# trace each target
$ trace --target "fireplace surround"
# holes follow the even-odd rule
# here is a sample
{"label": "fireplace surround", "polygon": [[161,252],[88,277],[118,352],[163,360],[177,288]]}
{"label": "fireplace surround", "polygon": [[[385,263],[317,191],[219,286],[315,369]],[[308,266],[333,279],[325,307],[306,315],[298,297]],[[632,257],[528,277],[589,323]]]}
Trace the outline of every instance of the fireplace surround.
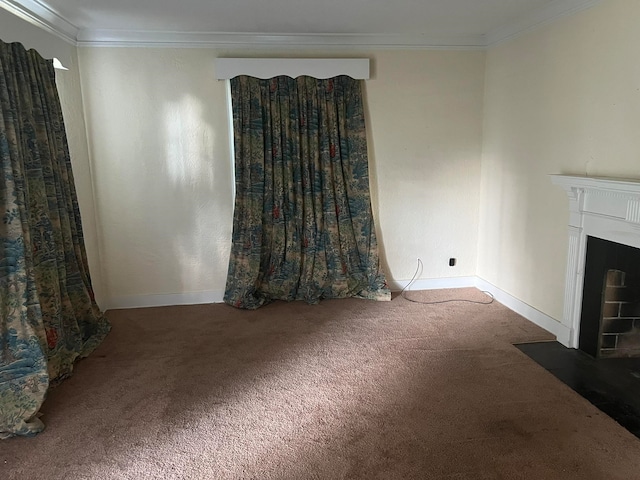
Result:
{"label": "fireplace surround", "polygon": [[551,175],[552,182],[565,190],[569,198],[570,211],[568,231],[569,236],[565,288],[564,309],[562,323],[570,331],[568,345],[572,348],[580,348],[580,338],[583,297],[588,238],[591,237],[638,249],[640,245],[640,180],[570,175]]}

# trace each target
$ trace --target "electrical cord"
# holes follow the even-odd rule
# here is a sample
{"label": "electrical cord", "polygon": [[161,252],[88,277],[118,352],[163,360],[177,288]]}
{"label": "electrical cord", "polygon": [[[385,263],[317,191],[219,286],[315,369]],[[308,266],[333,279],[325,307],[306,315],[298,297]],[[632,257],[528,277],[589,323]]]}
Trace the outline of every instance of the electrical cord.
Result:
{"label": "electrical cord", "polygon": [[412,299],[408,297],[405,292],[416,280],[420,272],[421,275],[423,269],[423,265],[420,259],[418,259],[418,265],[416,271],[413,276],[410,282],[401,290],[400,295],[403,298],[408,301],[415,303],[427,305],[431,305],[448,303],[459,302],[469,303],[483,305],[488,305],[493,303],[495,299],[491,293],[487,291],[481,291],[490,297],[490,301],[486,302],[464,299],[453,299],[437,301],[433,301],[429,302]]}

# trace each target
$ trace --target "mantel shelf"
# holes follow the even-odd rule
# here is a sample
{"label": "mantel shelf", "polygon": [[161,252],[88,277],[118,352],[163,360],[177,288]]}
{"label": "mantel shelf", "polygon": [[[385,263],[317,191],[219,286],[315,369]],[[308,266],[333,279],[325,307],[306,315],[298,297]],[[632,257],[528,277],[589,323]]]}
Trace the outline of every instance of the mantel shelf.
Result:
{"label": "mantel shelf", "polygon": [[571,175],[554,174],[550,175],[552,183],[560,186],[566,189],[576,188],[598,190],[618,192],[636,193],[640,195],[640,179],[606,177]]}

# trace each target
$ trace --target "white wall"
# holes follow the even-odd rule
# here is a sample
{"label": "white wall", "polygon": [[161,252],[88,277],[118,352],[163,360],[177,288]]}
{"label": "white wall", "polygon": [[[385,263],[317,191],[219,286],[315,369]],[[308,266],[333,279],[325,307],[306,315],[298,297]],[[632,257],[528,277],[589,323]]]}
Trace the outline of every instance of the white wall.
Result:
{"label": "white wall", "polygon": [[[230,245],[233,206],[231,165],[225,83],[214,81],[213,58],[234,53],[207,49],[119,48],[80,48],[79,53],[95,189],[102,269],[113,306],[220,300],[224,288]],[[418,256],[426,264],[423,278],[474,275],[476,268],[484,60],[484,52],[392,51],[357,54],[373,60],[373,78],[366,83],[373,203],[389,279],[408,280],[413,276]],[[457,268],[447,266],[451,255],[459,259]]]}
{"label": "white wall", "polygon": [[118,305],[139,305],[138,297],[191,293],[220,292],[224,289],[232,222],[232,178],[229,148],[225,83],[214,81],[213,64],[205,50],[195,49],[174,50],[134,48],[116,49],[79,49],[97,205],[102,266],[111,299]]}
{"label": "white wall", "polygon": [[[383,258],[390,280],[406,281],[412,277],[418,257],[426,264],[422,279],[477,275],[556,320],[562,317],[568,205],[565,194],[547,179],[549,173],[581,173],[585,174],[639,177],[640,68],[634,47],[639,39],[640,4],[632,0],[610,0],[491,48],[488,52],[460,51],[402,51],[352,52],[372,59],[372,79],[366,82],[372,194]],[[231,231],[233,197],[225,84],[214,80],[213,58],[235,53],[205,49],[119,48],[80,48],[80,76],[71,54],[71,72],[58,73],[94,285],[103,307],[219,299],[224,288]],[[13,32],[20,32],[20,19],[8,20]],[[334,52],[305,52],[305,56],[336,56]],[[448,257],[458,257],[458,267],[447,267]],[[0,26],[7,26],[7,16],[0,10]],[[284,52],[262,52],[253,55],[276,56]],[[86,119],[90,150],[83,134]]]}
{"label": "white wall", "polygon": [[45,58],[59,58],[69,71],[56,70],[56,80],[64,117],[76,187],[83,224],[83,230],[92,280],[98,304],[103,307],[107,298],[100,269],[98,242],[96,227],[96,214],[94,206],[92,182],[88,151],[79,73],[77,62],[76,48],[60,39],[0,8],[0,39],[6,42],[21,42],[27,49],[34,48]]}
{"label": "white wall", "polygon": [[[486,52],[401,51],[353,52],[372,59],[372,79],[366,82],[372,197],[383,258],[390,280],[409,280],[419,257],[426,264],[422,279],[476,275],[553,318],[561,319],[566,258],[568,203],[564,192],[550,183],[547,174],[558,173],[640,177],[640,67],[635,46],[640,44],[640,4],[635,0],[610,0],[491,48]],[[136,305],[219,299],[224,288],[231,231],[233,197],[225,84],[214,80],[213,58],[235,53],[211,49],[81,48],[79,71],[75,48],[0,9],[0,27],[4,41],[19,41],[65,59],[71,71],[57,73],[72,157],[91,271],[100,305]],[[334,52],[304,52],[305,56],[336,56]],[[459,258],[457,268],[446,266],[450,256]],[[277,56],[279,52],[261,52],[254,55]],[[86,119],[89,142],[84,137]]]}
{"label": "white wall", "polygon": [[[415,272],[418,258],[424,263],[423,279],[463,276],[472,276],[476,274],[479,203],[480,152],[482,139],[482,113],[485,52],[463,51],[385,51],[374,54],[376,68],[372,79],[366,82],[367,100],[369,111],[369,154],[372,171],[373,203],[379,225],[380,235],[390,280],[410,280]],[[449,257],[457,258],[457,267],[449,267]]]}
{"label": "white wall", "polygon": [[558,320],[562,317],[567,242],[568,200],[563,190],[551,185],[547,175],[555,173],[640,177],[640,65],[636,48],[640,43],[640,3],[635,0],[610,0],[490,49],[487,54],[482,181],[478,275],[537,309]]}

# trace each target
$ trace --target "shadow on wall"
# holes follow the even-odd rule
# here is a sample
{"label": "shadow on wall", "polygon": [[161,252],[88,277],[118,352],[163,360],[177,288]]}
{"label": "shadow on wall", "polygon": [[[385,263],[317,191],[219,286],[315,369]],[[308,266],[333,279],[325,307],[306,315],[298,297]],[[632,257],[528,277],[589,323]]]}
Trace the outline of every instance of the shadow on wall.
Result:
{"label": "shadow on wall", "polygon": [[[379,188],[377,172],[377,165],[373,135],[371,129],[371,119],[366,84],[364,81],[364,87],[362,90],[366,130],[367,140],[367,147],[369,174],[369,181],[371,204],[375,226],[375,230],[379,251],[380,264],[388,282],[391,282],[391,271],[386,252],[382,230],[380,223],[379,194]],[[371,76],[373,76],[375,63],[372,62]]]}
{"label": "shadow on wall", "polygon": [[568,245],[568,201],[565,193],[561,188],[552,185],[548,173],[552,168],[548,164],[533,167],[538,171],[526,171],[527,166],[515,161],[513,155],[486,156],[486,164],[483,168],[483,184],[481,224],[482,233],[479,245],[479,276],[544,314],[561,322],[563,318]]}

